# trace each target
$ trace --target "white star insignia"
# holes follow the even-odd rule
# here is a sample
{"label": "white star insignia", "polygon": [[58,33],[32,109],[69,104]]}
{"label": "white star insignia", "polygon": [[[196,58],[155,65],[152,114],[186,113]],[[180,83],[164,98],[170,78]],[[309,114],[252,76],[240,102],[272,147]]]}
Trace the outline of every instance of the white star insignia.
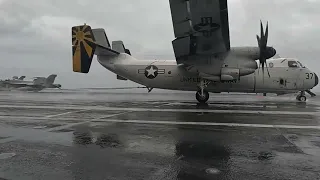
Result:
{"label": "white star insignia", "polygon": [[149,74],[146,76],[151,76],[149,75],[155,76],[155,72],[158,70],[153,69],[153,66],[151,66],[150,69],[146,70],[148,73]]}

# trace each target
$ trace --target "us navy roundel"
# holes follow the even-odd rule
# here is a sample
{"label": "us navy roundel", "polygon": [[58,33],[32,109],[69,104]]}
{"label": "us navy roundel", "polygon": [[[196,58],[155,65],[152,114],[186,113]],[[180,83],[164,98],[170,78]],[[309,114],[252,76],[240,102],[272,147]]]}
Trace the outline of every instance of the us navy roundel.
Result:
{"label": "us navy roundel", "polygon": [[163,74],[165,73],[165,69],[158,69],[158,67],[154,65],[150,65],[148,66],[144,69],[139,69],[138,72],[140,74],[144,74],[146,78],[151,79],[153,79],[159,75],[157,74]]}
{"label": "us navy roundel", "polygon": [[158,68],[156,66],[152,65],[149,66],[145,68],[145,73],[144,73],[147,78],[151,79],[155,78],[158,74]]}

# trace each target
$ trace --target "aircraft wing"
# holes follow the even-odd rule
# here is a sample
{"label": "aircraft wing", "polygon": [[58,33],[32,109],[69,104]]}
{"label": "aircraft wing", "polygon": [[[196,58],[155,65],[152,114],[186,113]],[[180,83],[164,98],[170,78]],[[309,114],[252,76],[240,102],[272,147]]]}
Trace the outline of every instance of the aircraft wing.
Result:
{"label": "aircraft wing", "polygon": [[172,41],[174,51],[177,61],[180,59],[191,59],[187,57],[194,55],[210,55],[229,51],[230,49],[229,27],[228,16],[227,0],[169,0],[174,32],[176,39]]}

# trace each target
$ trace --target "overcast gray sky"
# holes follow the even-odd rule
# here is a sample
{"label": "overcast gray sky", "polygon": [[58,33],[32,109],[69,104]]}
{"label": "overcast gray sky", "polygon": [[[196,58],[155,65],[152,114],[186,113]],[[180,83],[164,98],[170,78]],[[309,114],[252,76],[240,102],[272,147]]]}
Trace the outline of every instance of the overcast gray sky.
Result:
{"label": "overcast gray sky", "polygon": [[[123,40],[126,47],[130,49],[131,53],[138,58],[147,59],[174,59],[171,41],[174,39],[172,23],[169,4],[169,0],[58,0],[0,0],[0,18],[1,23],[0,30],[1,64],[0,77],[3,78],[15,75],[38,76],[46,76],[52,73],[58,74],[56,81],[67,88],[84,87],[96,87],[129,86],[134,83],[117,81],[116,76],[99,65],[95,57],[89,74],[81,74],[72,72],[71,42],[71,26],[86,23],[92,26],[105,28],[109,40]],[[273,45],[281,56],[288,57],[297,57],[307,66],[319,74],[320,70],[318,66],[320,48],[319,44],[320,40],[320,0],[228,0],[231,46],[257,45],[255,36],[259,31],[259,22],[261,18],[264,23],[269,20],[269,45]]]}

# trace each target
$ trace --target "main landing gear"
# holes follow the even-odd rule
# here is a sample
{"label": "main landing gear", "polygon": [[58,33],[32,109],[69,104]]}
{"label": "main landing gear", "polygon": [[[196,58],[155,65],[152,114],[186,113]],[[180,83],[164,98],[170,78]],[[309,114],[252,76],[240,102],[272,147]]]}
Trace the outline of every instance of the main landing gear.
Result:
{"label": "main landing gear", "polygon": [[298,101],[305,102],[307,99],[305,95],[305,93],[306,92],[303,91],[299,92],[299,93],[296,98]]}
{"label": "main landing gear", "polygon": [[196,99],[201,103],[206,103],[209,98],[209,94],[208,91],[205,90],[205,89],[208,85],[210,82],[203,79],[201,79],[199,85],[198,84],[199,89],[196,93]]}

